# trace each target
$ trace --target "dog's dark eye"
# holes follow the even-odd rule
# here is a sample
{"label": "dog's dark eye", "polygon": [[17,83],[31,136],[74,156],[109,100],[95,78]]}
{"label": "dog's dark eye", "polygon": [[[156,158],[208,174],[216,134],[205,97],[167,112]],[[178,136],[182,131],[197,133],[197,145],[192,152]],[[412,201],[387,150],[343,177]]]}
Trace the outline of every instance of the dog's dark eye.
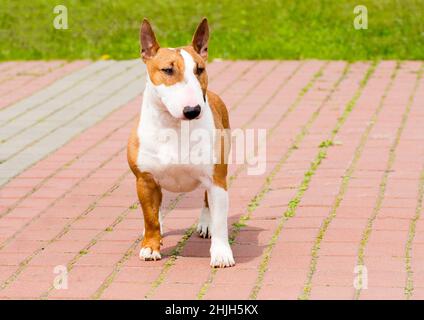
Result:
{"label": "dog's dark eye", "polygon": [[162,68],[161,71],[168,75],[173,75],[174,71],[173,68]]}
{"label": "dog's dark eye", "polygon": [[205,68],[197,66],[196,70],[196,74],[199,75],[200,75],[204,72]]}

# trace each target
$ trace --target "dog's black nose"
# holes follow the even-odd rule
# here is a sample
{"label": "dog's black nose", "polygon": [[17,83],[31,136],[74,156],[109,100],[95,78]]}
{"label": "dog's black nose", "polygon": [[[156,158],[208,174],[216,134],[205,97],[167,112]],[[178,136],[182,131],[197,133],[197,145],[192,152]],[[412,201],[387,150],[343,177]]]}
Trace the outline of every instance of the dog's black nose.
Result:
{"label": "dog's black nose", "polygon": [[197,106],[193,107],[188,106],[184,107],[183,112],[184,117],[189,120],[196,119],[194,118],[198,117],[201,111],[201,109],[200,105],[195,105]]}

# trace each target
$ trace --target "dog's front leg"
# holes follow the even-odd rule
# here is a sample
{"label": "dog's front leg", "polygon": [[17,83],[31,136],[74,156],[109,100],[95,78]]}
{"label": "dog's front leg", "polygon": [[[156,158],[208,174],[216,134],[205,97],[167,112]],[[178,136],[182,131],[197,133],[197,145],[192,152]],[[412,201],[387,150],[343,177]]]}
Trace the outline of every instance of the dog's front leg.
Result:
{"label": "dog's front leg", "polygon": [[228,236],[227,221],[229,204],[228,193],[225,189],[219,186],[213,184],[208,188],[207,193],[211,217],[211,232],[212,236],[210,252],[211,254],[211,267],[229,267],[234,265],[235,263],[230,245],[229,246]]}
{"label": "dog's front leg", "polygon": [[160,186],[155,181],[153,177],[150,173],[146,173],[142,172],[137,178],[137,191],[139,200],[142,208],[144,219],[144,224],[145,228],[144,235],[139,256],[141,260],[160,260],[161,258],[160,252],[161,232],[159,217],[159,211],[162,199],[162,194]]}

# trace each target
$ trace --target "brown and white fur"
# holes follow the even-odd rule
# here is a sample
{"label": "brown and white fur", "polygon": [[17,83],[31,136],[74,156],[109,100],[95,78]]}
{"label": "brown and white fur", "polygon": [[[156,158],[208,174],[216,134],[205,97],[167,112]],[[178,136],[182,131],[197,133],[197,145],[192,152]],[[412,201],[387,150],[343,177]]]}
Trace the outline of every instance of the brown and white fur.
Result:
{"label": "brown and white fur", "polygon": [[[144,93],[140,117],[128,141],[128,160],[130,167],[136,178],[136,186],[144,217],[145,229],[139,257],[143,260],[156,260],[161,259],[160,249],[162,233],[162,217],[160,209],[162,198],[162,188],[172,192],[189,192],[202,185],[206,190],[197,230],[201,237],[211,237],[211,267],[229,267],[235,264],[231,248],[228,241],[227,219],[229,204],[227,189],[227,165],[223,159],[228,155],[229,149],[220,144],[220,161],[216,162],[197,164],[169,161],[170,158],[178,158],[180,151],[179,146],[161,138],[161,131],[169,129],[179,132],[183,122],[188,123],[190,132],[197,129],[202,129],[214,136],[215,129],[229,129],[228,112],[224,103],[217,95],[207,90],[208,80],[205,66],[207,62],[209,30],[207,20],[203,19],[195,32],[191,45],[178,48],[160,48],[150,24],[145,18],[141,26],[140,38],[142,59],[147,66],[147,81]],[[217,140],[217,136],[208,147],[212,153],[216,154]]]}

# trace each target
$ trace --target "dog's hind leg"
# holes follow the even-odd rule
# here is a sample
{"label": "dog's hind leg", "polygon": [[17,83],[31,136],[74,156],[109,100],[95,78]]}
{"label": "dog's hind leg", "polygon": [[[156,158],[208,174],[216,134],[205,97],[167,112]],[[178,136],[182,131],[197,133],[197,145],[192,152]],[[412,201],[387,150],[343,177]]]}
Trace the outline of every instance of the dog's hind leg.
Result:
{"label": "dog's hind leg", "polygon": [[205,190],[204,205],[202,209],[197,227],[197,231],[200,237],[205,238],[211,238],[211,225],[210,227],[211,219],[210,212],[207,195],[207,193]]}

